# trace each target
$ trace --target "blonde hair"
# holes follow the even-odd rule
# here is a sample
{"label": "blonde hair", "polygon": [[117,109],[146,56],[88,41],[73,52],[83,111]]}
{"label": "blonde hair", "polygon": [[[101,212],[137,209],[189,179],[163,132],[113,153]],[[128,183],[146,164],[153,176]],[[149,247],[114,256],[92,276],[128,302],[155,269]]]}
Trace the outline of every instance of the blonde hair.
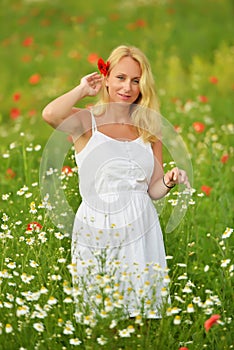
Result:
{"label": "blonde hair", "polygon": [[[160,131],[159,104],[155,89],[154,79],[148,59],[141,50],[136,47],[121,45],[113,50],[107,60],[110,64],[109,68],[108,75],[115,65],[124,57],[130,57],[139,63],[141,69],[140,88],[140,93],[138,98],[131,107],[131,117],[133,124],[137,127],[139,134],[145,142],[155,142],[158,138]],[[108,91],[105,85],[105,81],[104,80],[103,87],[100,92],[100,98],[97,105],[108,103],[109,99]]]}

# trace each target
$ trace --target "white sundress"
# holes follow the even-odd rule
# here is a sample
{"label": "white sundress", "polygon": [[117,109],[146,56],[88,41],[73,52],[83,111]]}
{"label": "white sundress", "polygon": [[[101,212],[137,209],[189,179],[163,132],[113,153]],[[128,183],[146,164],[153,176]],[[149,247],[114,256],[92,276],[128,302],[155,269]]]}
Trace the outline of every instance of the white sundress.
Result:
{"label": "white sundress", "polygon": [[163,302],[161,291],[165,284],[165,278],[167,271],[163,238],[157,213],[147,191],[154,167],[154,157],[151,144],[143,141],[141,137],[131,141],[120,141],[112,138],[100,132],[97,128],[95,119],[92,113],[92,136],[86,145],[75,157],[78,168],[79,182],[79,190],[82,198],[82,202],[77,211],[74,222],[72,240],[72,260],[75,271],[73,275],[73,281],[79,284],[84,283],[86,296],[85,300],[90,305],[97,295],[101,276],[106,279],[100,287],[112,284],[108,298],[116,304],[116,300],[112,298],[114,290],[119,286],[119,292],[122,296],[121,300],[125,310],[129,316],[136,316],[143,310],[144,316],[150,318],[161,318],[161,309]]}

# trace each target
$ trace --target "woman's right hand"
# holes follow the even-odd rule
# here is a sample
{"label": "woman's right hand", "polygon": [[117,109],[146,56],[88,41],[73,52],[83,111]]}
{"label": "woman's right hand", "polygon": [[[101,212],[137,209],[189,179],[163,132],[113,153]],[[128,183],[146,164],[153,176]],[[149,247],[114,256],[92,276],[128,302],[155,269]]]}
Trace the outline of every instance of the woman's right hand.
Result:
{"label": "woman's right hand", "polygon": [[80,84],[71,90],[64,94],[58,97],[49,103],[43,110],[42,115],[44,120],[53,127],[56,128],[63,123],[63,127],[63,131],[68,132],[71,134],[77,129],[77,123],[75,127],[69,123],[65,126],[63,122],[65,119],[79,111],[79,109],[74,107],[79,101],[87,96],[96,96],[100,90],[102,86],[103,77],[99,73],[95,72],[85,76],[81,79]]}
{"label": "woman's right hand", "polygon": [[99,92],[102,86],[102,83],[103,79],[101,75],[99,73],[95,72],[85,76],[81,79],[80,86],[81,87],[85,89],[85,95],[88,96],[96,96]]}

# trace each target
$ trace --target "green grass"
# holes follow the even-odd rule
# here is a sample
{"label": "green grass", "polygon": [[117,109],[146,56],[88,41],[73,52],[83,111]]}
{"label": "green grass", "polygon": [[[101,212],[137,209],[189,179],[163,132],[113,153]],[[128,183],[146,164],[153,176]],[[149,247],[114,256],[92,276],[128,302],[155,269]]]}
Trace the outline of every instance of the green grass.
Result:
{"label": "green grass", "polygon": [[[224,350],[233,348],[233,234],[233,135],[234,131],[233,118],[234,63],[233,46],[233,6],[231,1],[149,1],[144,3],[139,1],[102,2],[54,1],[4,1],[0,3],[0,60],[1,82],[0,91],[1,181],[0,280],[0,349],[7,350],[90,349],[144,349],[177,350],[184,345],[190,350]],[[39,169],[45,158],[43,151],[52,132],[51,128],[42,121],[41,111],[50,100],[79,83],[82,76],[97,69],[87,60],[90,53],[96,53],[105,59],[111,49],[122,43],[133,44],[143,49],[151,62],[161,103],[162,115],[178,128],[191,156],[194,192],[191,197],[184,218],[172,232],[165,232],[175,201],[182,194],[174,189],[162,204],[160,219],[164,235],[170,279],[171,312],[167,305],[162,320],[136,323],[136,319],[123,319],[122,307],[115,307],[103,317],[88,321],[89,309],[82,311],[81,322],[77,323],[74,315],[75,303],[71,294],[72,280],[69,268],[71,268],[70,235],[60,227],[56,227],[51,212],[46,209],[46,202],[42,195],[39,179]],[[61,186],[65,187],[66,202],[75,211],[81,200],[78,191],[76,170],[69,176],[62,176]],[[220,321],[206,333],[203,324],[212,314],[220,314]],[[95,294],[101,294],[104,302],[106,297],[113,298],[113,284],[108,292],[95,285]],[[75,166],[71,148],[65,158],[64,165]],[[164,157],[166,168],[170,168],[170,150],[165,148]],[[28,223],[37,222],[41,225],[35,231],[27,232]],[[29,84],[29,78],[34,74],[39,74],[41,78],[35,85]],[[20,116],[14,120],[10,116],[12,107],[20,110]],[[121,332],[130,325],[135,331],[125,338]],[[201,122],[205,129],[198,133],[193,127],[196,122]],[[55,183],[60,182],[61,168],[52,177]],[[70,344],[70,339],[80,338],[81,344],[77,346]],[[29,46],[21,45],[26,38],[33,38]],[[180,316],[180,324],[174,325],[175,315]],[[67,335],[70,321],[75,329]],[[194,312],[188,312],[188,304],[193,304]],[[42,331],[34,328],[36,323],[41,323]],[[210,77],[217,77],[217,83],[210,82]],[[18,101],[13,98],[16,93],[21,94]],[[89,103],[92,99],[86,99],[83,104]],[[113,319],[117,323],[112,329]]]}

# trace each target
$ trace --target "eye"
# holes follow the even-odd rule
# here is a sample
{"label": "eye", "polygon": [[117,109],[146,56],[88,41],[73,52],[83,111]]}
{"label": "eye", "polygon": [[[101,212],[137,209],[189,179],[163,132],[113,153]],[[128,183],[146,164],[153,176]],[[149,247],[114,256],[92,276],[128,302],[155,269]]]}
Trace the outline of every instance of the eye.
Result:
{"label": "eye", "polygon": [[118,75],[117,78],[120,80],[124,80],[124,77],[122,75]]}
{"label": "eye", "polygon": [[138,79],[133,79],[133,83],[135,84],[139,84],[140,80]]}

